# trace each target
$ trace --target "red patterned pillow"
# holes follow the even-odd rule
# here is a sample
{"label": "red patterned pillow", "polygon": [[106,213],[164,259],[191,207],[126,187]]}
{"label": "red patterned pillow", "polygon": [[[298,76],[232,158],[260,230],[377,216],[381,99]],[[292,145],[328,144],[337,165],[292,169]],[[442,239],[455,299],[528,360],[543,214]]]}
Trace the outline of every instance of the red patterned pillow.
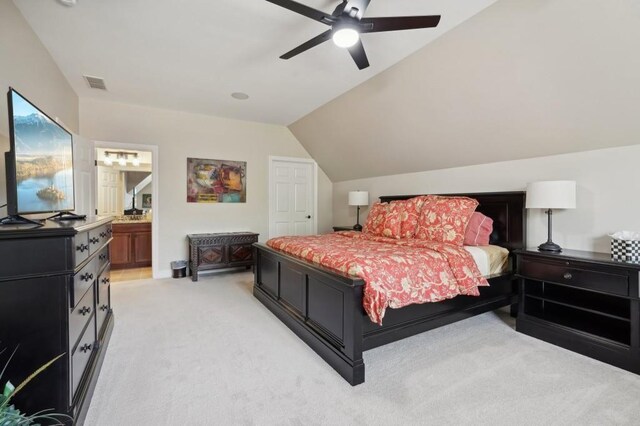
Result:
{"label": "red patterned pillow", "polygon": [[363,232],[376,235],[383,235],[384,225],[385,227],[385,221],[388,213],[389,207],[389,203],[380,203],[378,202],[373,205],[369,213],[365,223],[363,227]]}
{"label": "red patterned pillow", "polygon": [[382,232],[382,236],[396,239],[401,238],[401,227],[403,216],[404,209],[402,205],[397,203],[392,202],[389,205]]}
{"label": "red patterned pillow", "polygon": [[397,208],[401,217],[399,236],[395,238],[413,238],[417,229],[419,216],[423,203],[429,196],[420,196],[405,200],[391,201],[391,209]]}
{"label": "red patterned pillow", "polygon": [[418,227],[416,233],[416,238],[431,241],[445,243],[459,246],[463,245],[466,228],[471,216],[478,204],[476,200],[465,197],[455,197],[433,196],[425,199],[421,211],[418,222]]}
{"label": "red patterned pillow", "polygon": [[490,236],[493,231],[493,220],[483,214],[478,212],[474,212],[470,219],[465,232],[464,245],[471,246],[489,245]]}

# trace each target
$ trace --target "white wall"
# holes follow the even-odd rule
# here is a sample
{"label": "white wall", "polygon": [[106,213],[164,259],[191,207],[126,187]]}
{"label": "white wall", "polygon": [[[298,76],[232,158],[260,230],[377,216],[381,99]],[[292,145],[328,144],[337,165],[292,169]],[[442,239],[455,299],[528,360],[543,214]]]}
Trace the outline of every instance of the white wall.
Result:
{"label": "white wall", "polygon": [[[286,127],[219,118],[210,116],[87,99],[80,99],[80,132],[92,140],[155,145],[159,147],[159,173],[153,177],[159,181],[159,211],[154,213],[154,221],[159,220],[160,256],[160,275],[169,275],[169,261],[188,258],[186,235],[192,233],[250,230],[261,234],[259,239],[266,240],[268,232],[268,159],[269,155],[309,158],[308,154]],[[247,161],[247,203],[198,204],[186,202],[186,157]],[[332,184],[321,169],[319,175],[319,207],[318,232],[329,232],[332,222]]]}
{"label": "white wall", "polygon": [[[7,103],[5,94],[9,87],[13,87],[51,117],[57,119],[70,130],[77,133],[79,121],[78,106],[78,98],[49,54],[11,0],[0,0],[0,206],[6,202],[5,166],[3,153],[9,150],[9,133]],[[6,214],[6,208],[0,208],[0,218]]]}
{"label": "white wall", "polygon": [[[423,172],[346,181],[334,183],[334,223],[338,225],[350,225],[355,223],[355,208],[347,207],[347,193],[351,190],[370,190],[370,203],[375,202],[380,195],[420,194],[429,193],[462,193],[524,190],[528,182],[540,180],[577,180],[577,209],[554,212],[554,241],[566,248],[610,252],[608,233],[625,229],[640,231],[640,144],[627,147],[614,148],[553,156]],[[543,210],[528,210],[528,246],[535,246],[546,240],[547,222]],[[361,215],[362,223],[368,213],[366,209]]]}

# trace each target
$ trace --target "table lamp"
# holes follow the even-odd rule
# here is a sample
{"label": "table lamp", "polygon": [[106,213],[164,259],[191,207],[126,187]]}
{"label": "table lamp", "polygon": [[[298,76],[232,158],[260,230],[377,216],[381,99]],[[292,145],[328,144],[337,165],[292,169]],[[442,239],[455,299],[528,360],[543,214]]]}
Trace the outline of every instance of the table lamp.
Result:
{"label": "table lamp", "polygon": [[548,241],[538,246],[538,251],[553,252],[561,252],[562,248],[557,244],[552,241],[552,209],[572,209],[576,208],[576,181],[541,181],[527,184],[526,199],[526,209],[537,208],[545,209],[548,216]]}
{"label": "table lamp", "polygon": [[369,206],[369,193],[366,191],[350,191],[348,194],[348,204],[351,206],[357,206],[357,221],[356,225],[352,228],[357,231],[361,231],[362,227],[359,222],[360,206]]}

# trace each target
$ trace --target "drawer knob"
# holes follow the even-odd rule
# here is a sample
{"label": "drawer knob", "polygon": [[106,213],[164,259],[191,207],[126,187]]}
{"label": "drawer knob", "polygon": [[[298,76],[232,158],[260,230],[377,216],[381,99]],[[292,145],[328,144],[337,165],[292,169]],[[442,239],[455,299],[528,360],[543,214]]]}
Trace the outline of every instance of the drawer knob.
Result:
{"label": "drawer knob", "polygon": [[99,260],[106,260],[107,256],[106,254],[100,254],[99,256]]}
{"label": "drawer knob", "polygon": [[108,307],[107,305],[103,305],[99,308],[103,311],[105,311],[109,308]]}
{"label": "drawer knob", "polygon": [[572,274],[568,272],[566,272],[565,274],[564,272],[563,278],[567,280],[573,279],[572,278]]}
{"label": "drawer knob", "polygon": [[105,277],[106,278],[104,278],[100,281],[102,281],[102,284],[106,284],[110,282],[110,279]]}
{"label": "drawer knob", "polygon": [[84,306],[80,309],[79,313],[84,316],[85,316],[91,312],[91,308],[89,307]]}
{"label": "drawer knob", "polygon": [[84,281],[89,281],[93,279],[93,274],[91,273],[85,273],[85,274],[81,276],[81,280]]}
{"label": "drawer knob", "polygon": [[90,243],[95,244],[96,244],[101,240],[97,237],[94,237],[90,239]]}
{"label": "drawer knob", "polygon": [[89,250],[89,246],[81,243],[80,245],[76,247],[76,250],[81,252],[81,253],[87,250]]}
{"label": "drawer knob", "polygon": [[85,344],[79,348],[82,353],[83,351],[83,353],[91,350],[92,349],[92,345],[90,344]]}
{"label": "drawer knob", "polygon": [[99,234],[101,238],[105,238],[107,235],[107,233],[103,231],[104,232],[102,232]]}
{"label": "drawer knob", "polygon": [[109,234],[109,235],[113,233],[111,232],[113,232],[111,228],[107,229],[107,234]]}

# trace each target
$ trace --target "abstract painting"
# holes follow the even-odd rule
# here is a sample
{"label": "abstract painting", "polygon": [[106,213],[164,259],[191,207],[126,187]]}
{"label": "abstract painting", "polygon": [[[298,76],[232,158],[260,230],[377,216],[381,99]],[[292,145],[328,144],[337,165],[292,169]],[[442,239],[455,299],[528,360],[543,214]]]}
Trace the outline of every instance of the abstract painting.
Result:
{"label": "abstract painting", "polygon": [[187,202],[204,203],[246,203],[246,162],[240,161],[214,160],[208,159],[187,158]]}

